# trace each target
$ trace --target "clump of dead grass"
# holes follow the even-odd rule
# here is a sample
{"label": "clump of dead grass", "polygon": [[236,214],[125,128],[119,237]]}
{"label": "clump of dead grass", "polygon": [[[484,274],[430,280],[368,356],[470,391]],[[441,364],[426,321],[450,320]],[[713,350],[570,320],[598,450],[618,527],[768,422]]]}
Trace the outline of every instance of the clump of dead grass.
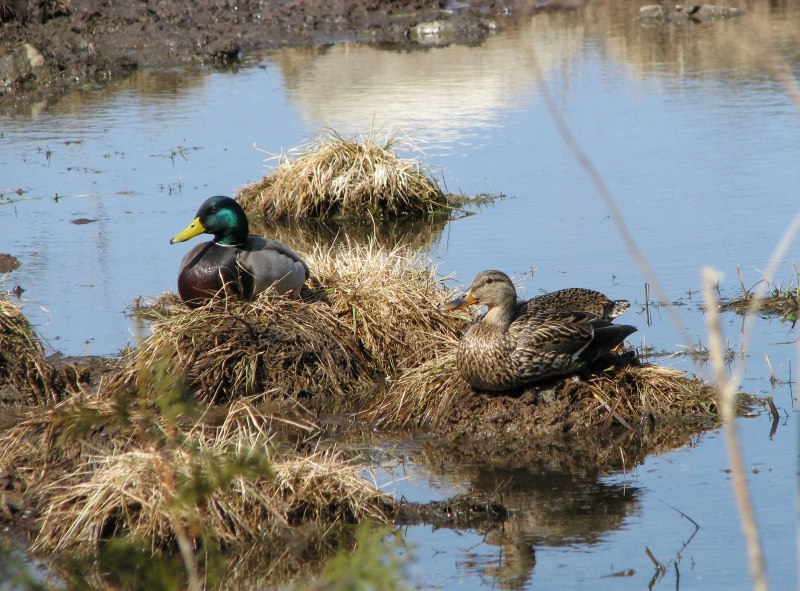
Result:
{"label": "clump of dead grass", "polygon": [[382,246],[375,238],[362,245],[348,239],[327,247],[318,246],[305,256],[313,275],[299,302],[266,293],[253,302],[219,299],[194,310],[170,306],[169,316],[161,317],[156,306],[150,307],[148,313],[155,316],[152,335],[126,357],[122,370],[101,385],[101,395],[124,389],[146,389],[151,373],[166,358],[170,373],[187,376],[190,389],[202,400],[220,402],[269,390],[280,396],[287,396],[319,411],[362,411],[367,392],[375,389],[375,383],[436,355],[443,335],[452,337],[461,330],[469,314],[441,314],[437,308],[454,295],[436,276],[435,268],[416,251],[404,246]]}
{"label": "clump of dead grass", "polygon": [[326,303],[295,301],[266,292],[254,302],[219,299],[194,310],[182,309],[152,324],[153,334],[127,356],[123,369],[101,385],[101,395],[127,388],[143,392],[152,387],[148,377],[164,362],[172,375],[185,375],[190,388],[200,400],[219,402],[274,390],[275,394],[297,398],[317,394],[314,399],[329,410],[335,409],[345,391],[367,382],[366,365],[360,350]]}
{"label": "clump of dead grass", "polygon": [[[469,395],[469,386],[460,376],[456,368],[456,352],[459,342],[457,326],[451,332],[441,332],[431,336],[429,346],[431,353],[428,359],[407,368],[392,381],[382,397],[360,414],[362,418],[380,425],[394,428],[417,427],[437,427],[461,396]],[[466,328],[463,322],[459,328]]]}
{"label": "clump of dead grass", "polygon": [[236,198],[248,213],[269,218],[330,217],[334,216],[371,217],[431,214],[447,209],[447,199],[435,180],[430,177],[416,160],[399,158],[394,148],[414,149],[412,142],[391,138],[379,143],[372,135],[346,139],[333,131],[318,138],[308,145],[277,156],[278,163],[271,173],[258,182],[244,187]]}
{"label": "clump of dead grass", "polygon": [[42,403],[57,401],[61,394],[58,373],[46,360],[43,347],[34,330],[19,308],[5,298],[0,297],[0,385],[6,382],[21,400],[30,403]]}
{"label": "clump of dead grass", "polygon": [[656,365],[644,364],[623,367],[609,375],[602,374],[587,383],[594,403],[590,399],[587,420],[594,426],[613,421],[626,428],[637,428],[642,418],[655,417],[664,420],[716,423],[718,419],[716,392],[706,382],[687,375],[681,371]]}
{"label": "clump of dead grass", "polygon": [[328,248],[317,248],[307,256],[308,264],[324,289],[324,299],[345,328],[368,354],[378,370],[390,376],[403,369],[418,365],[434,355],[441,346],[440,336],[457,334],[464,325],[466,314],[442,314],[437,308],[453,296],[453,292],[445,288],[436,275],[435,269],[418,252],[401,245],[385,247],[372,240],[365,245],[347,241],[340,245]]}
{"label": "clump of dead grass", "polygon": [[172,545],[176,537],[175,523],[187,524],[190,530],[201,527],[204,538],[230,542],[268,538],[281,545],[283,532],[307,522],[324,522],[330,527],[369,518],[386,521],[391,504],[389,498],[358,475],[358,468],[346,462],[338,452],[327,450],[309,454],[273,453],[266,442],[259,439],[248,441],[245,447],[249,450],[260,448],[270,454],[270,473],[262,477],[253,475],[239,476],[205,495],[200,503],[175,503],[181,492],[175,488],[177,482],[189,482],[197,478],[197,472],[213,471],[213,462],[231,452],[223,438],[222,442],[198,442],[200,454],[181,448],[170,455],[151,449],[136,449],[92,459],[84,468],[85,481],[67,486],[52,485],[54,492],[42,519],[42,526],[33,549],[55,551],[70,549],[88,550],[110,535],[123,533],[149,541],[154,548]]}

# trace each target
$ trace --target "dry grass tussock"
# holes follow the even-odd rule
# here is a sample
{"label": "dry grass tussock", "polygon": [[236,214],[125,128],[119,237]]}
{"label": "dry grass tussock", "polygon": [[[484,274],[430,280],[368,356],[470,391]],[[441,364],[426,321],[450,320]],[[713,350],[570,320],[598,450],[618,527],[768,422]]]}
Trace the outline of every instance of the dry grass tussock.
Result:
{"label": "dry grass tussock", "polygon": [[364,410],[360,397],[373,388],[376,379],[397,374],[437,356],[443,346],[450,346],[469,318],[468,312],[443,314],[437,308],[454,295],[436,276],[435,268],[417,252],[404,246],[382,246],[375,238],[362,245],[347,239],[327,248],[319,246],[305,256],[314,276],[313,287],[303,291],[301,302],[265,295],[252,303],[216,302],[193,311],[172,307],[169,316],[153,324],[153,335],[131,354],[123,370],[103,387],[106,392],[134,386],[141,375],[146,376],[166,355],[173,371],[187,375],[192,388],[205,400],[225,400],[272,389],[295,396],[301,393],[321,396],[329,407],[316,410]]}
{"label": "dry grass tussock", "polygon": [[68,549],[91,550],[101,539],[122,533],[149,541],[154,548],[171,545],[175,541],[176,527],[183,527],[194,538],[200,537],[233,543],[266,538],[283,547],[283,532],[306,523],[326,523],[330,527],[369,518],[386,521],[391,505],[390,499],[358,475],[358,468],[344,461],[338,452],[327,450],[303,455],[273,451],[269,442],[258,437],[245,441],[241,432],[238,445],[249,454],[259,449],[269,455],[268,471],[236,476],[216,486],[193,502],[185,494],[186,487],[225,469],[236,450],[226,438],[211,440],[196,439],[194,448],[182,447],[170,453],[144,448],[93,458],[84,466],[84,479],[76,484],[53,483],[50,487],[50,502],[41,520],[42,526],[34,545],[37,550],[59,551]]}
{"label": "dry grass tussock", "polygon": [[207,305],[193,310],[178,308],[152,325],[153,334],[126,357],[123,369],[100,385],[101,395],[108,395],[121,389],[147,390],[152,387],[148,377],[164,362],[172,374],[186,376],[191,390],[202,400],[219,402],[273,390],[279,395],[295,397],[315,392],[332,410],[345,390],[369,380],[363,369],[367,364],[347,330],[325,302],[294,301],[267,293],[251,303],[217,298]]}
{"label": "dry grass tussock", "polygon": [[[27,507],[40,507],[48,484],[59,479],[65,482],[78,482],[82,477],[75,472],[75,467],[90,456],[97,456],[126,448],[134,438],[131,430],[119,429],[113,418],[118,411],[116,403],[77,393],[55,404],[39,405],[9,409],[9,413],[14,411],[14,423],[0,432],[0,473],[18,483]],[[105,420],[98,421],[94,418],[103,416]]]}
{"label": "dry grass tussock", "polygon": [[[43,508],[34,549],[50,551],[67,550],[92,551],[99,540],[130,535],[156,547],[171,547],[179,537],[237,543],[258,540],[278,558],[286,551],[284,533],[293,528],[314,528],[317,542],[324,545],[336,526],[369,518],[384,522],[393,508],[393,501],[359,475],[359,468],[334,448],[309,448],[308,439],[320,431],[313,422],[291,420],[272,414],[253,398],[234,402],[226,407],[197,404],[194,411],[171,416],[169,407],[159,413],[135,403],[122,409],[122,403],[75,395],[75,399],[44,407],[34,407],[23,413],[18,424],[0,434],[0,470],[24,482],[23,492],[31,507]],[[171,410],[188,409],[181,404]]]}
{"label": "dry grass tussock", "polygon": [[60,388],[58,372],[49,365],[45,358],[44,349],[32,327],[19,308],[5,298],[0,297],[0,389],[5,382],[12,390],[11,396],[2,396],[29,403],[43,403],[55,401],[60,397]]}
{"label": "dry grass tussock", "polygon": [[595,404],[589,401],[589,419],[594,425],[611,420],[626,428],[637,428],[642,417],[650,417],[691,422],[696,421],[716,423],[718,419],[716,391],[704,381],[688,377],[684,372],[655,365],[646,364],[625,367],[611,375],[601,375],[589,381],[588,385]]}
{"label": "dry grass tussock", "polygon": [[430,355],[426,360],[409,367],[394,379],[382,397],[362,413],[363,419],[388,427],[434,427],[439,426],[460,397],[468,396],[471,391],[470,387],[460,376],[456,368],[456,352],[459,341],[458,332],[466,327],[462,320],[458,327],[450,332],[444,332],[434,335],[429,343]]}
{"label": "dry grass tussock", "polygon": [[442,335],[451,336],[457,334],[463,327],[468,314],[442,314],[437,308],[453,296],[453,291],[447,289],[437,277],[435,270],[419,253],[404,246],[385,247],[372,240],[366,244],[348,242],[329,248],[317,248],[308,255],[307,262],[325,290],[324,297],[341,322],[370,356],[377,369],[388,375],[415,366],[436,355],[442,344]]}
{"label": "dry grass tussock", "polygon": [[236,198],[248,214],[270,218],[330,217],[335,216],[374,217],[437,213],[447,208],[447,198],[434,179],[426,174],[417,160],[399,158],[393,149],[413,150],[417,148],[410,142],[391,138],[379,143],[372,135],[346,139],[334,132],[318,138],[310,144],[277,156],[278,165],[259,182],[244,187]]}

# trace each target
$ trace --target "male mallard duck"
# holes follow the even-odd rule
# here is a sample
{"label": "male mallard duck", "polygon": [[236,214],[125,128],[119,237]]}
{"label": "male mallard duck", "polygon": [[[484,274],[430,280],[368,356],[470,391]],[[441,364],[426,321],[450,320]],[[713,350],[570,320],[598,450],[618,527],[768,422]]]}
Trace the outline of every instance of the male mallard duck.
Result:
{"label": "male mallard duck", "polygon": [[272,285],[277,292],[295,298],[309,275],[308,267],[298,254],[283,244],[262,236],[250,235],[247,217],[239,204],[229,197],[215,196],[206,200],[199,209],[195,218],[188,227],[171,239],[170,243],[182,242],[202,233],[212,234],[214,239],[196,246],[186,254],[181,264],[178,280],[178,290],[181,298],[190,307],[199,307],[224,287],[232,293],[245,299],[251,299]]}
{"label": "male mallard duck", "polygon": [[457,354],[457,366],[462,377],[474,387],[481,390],[500,391],[511,389],[554,376],[566,374],[579,370],[607,354],[637,329],[633,326],[619,325],[586,311],[554,310],[518,301],[514,285],[506,274],[495,270],[487,270],[477,275],[465,295],[443,305],[442,311],[454,310],[472,304],[486,305],[488,310],[480,320],[470,326],[462,337]]}

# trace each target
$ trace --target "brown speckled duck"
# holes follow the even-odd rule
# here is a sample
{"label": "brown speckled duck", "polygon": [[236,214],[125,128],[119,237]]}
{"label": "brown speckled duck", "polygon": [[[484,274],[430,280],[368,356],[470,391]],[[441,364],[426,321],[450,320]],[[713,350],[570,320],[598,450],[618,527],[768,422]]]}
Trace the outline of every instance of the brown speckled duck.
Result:
{"label": "brown speckled duck", "polygon": [[231,197],[215,196],[208,199],[202,204],[190,225],[171,240],[171,244],[187,240],[202,233],[212,234],[215,239],[197,245],[185,255],[180,268],[178,280],[178,290],[182,300],[190,307],[199,307],[225,287],[227,292],[244,299],[251,299],[272,285],[277,293],[296,298],[309,275],[308,267],[299,255],[283,244],[268,238],[249,234],[248,220],[240,205]]}
{"label": "brown speckled duck", "polygon": [[[604,317],[585,310],[571,310],[560,307],[575,305],[583,298],[571,299],[565,295],[556,297],[557,292],[542,297],[538,302],[528,301],[518,302],[514,285],[505,273],[493,269],[477,274],[465,295],[443,305],[441,309],[447,311],[473,304],[485,305],[489,309],[482,318],[468,328],[461,340],[457,354],[457,365],[461,376],[477,390],[502,391],[526,385],[536,381],[580,370],[607,354],[637,329],[633,326],[613,324],[609,319],[627,310],[627,302],[604,307]],[[579,290],[561,290],[584,296],[598,292]],[[553,304],[549,309],[544,303]]]}
{"label": "brown speckled duck", "polygon": [[605,320],[611,320],[621,315],[630,308],[628,300],[611,300],[601,292],[583,288],[566,288],[535,297],[521,303],[529,312],[540,311],[578,311],[587,312]]}

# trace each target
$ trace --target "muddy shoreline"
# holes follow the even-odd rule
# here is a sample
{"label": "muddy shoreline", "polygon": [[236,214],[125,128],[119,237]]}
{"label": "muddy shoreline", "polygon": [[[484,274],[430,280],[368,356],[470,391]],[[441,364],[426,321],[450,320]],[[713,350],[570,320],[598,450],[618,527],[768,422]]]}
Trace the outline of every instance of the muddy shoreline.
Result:
{"label": "muddy shoreline", "polygon": [[451,5],[433,0],[347,0],[330,2],[317,0],[288,0],[283,2],[206,0],[189,4],[170,0],[122,2],[114,0],[0,0],[0,109],[7,112],[23,108],[31,103],[53,98],[69,90],[118,80],[138,69],[160,69],[178,67],[219,67],[240,61],[249,51],[279,47],[324,46],[347,40],[411,49],[456,43],[474,45],[518,16],[540,9],[534,3],[511,0],[479,0]]}

